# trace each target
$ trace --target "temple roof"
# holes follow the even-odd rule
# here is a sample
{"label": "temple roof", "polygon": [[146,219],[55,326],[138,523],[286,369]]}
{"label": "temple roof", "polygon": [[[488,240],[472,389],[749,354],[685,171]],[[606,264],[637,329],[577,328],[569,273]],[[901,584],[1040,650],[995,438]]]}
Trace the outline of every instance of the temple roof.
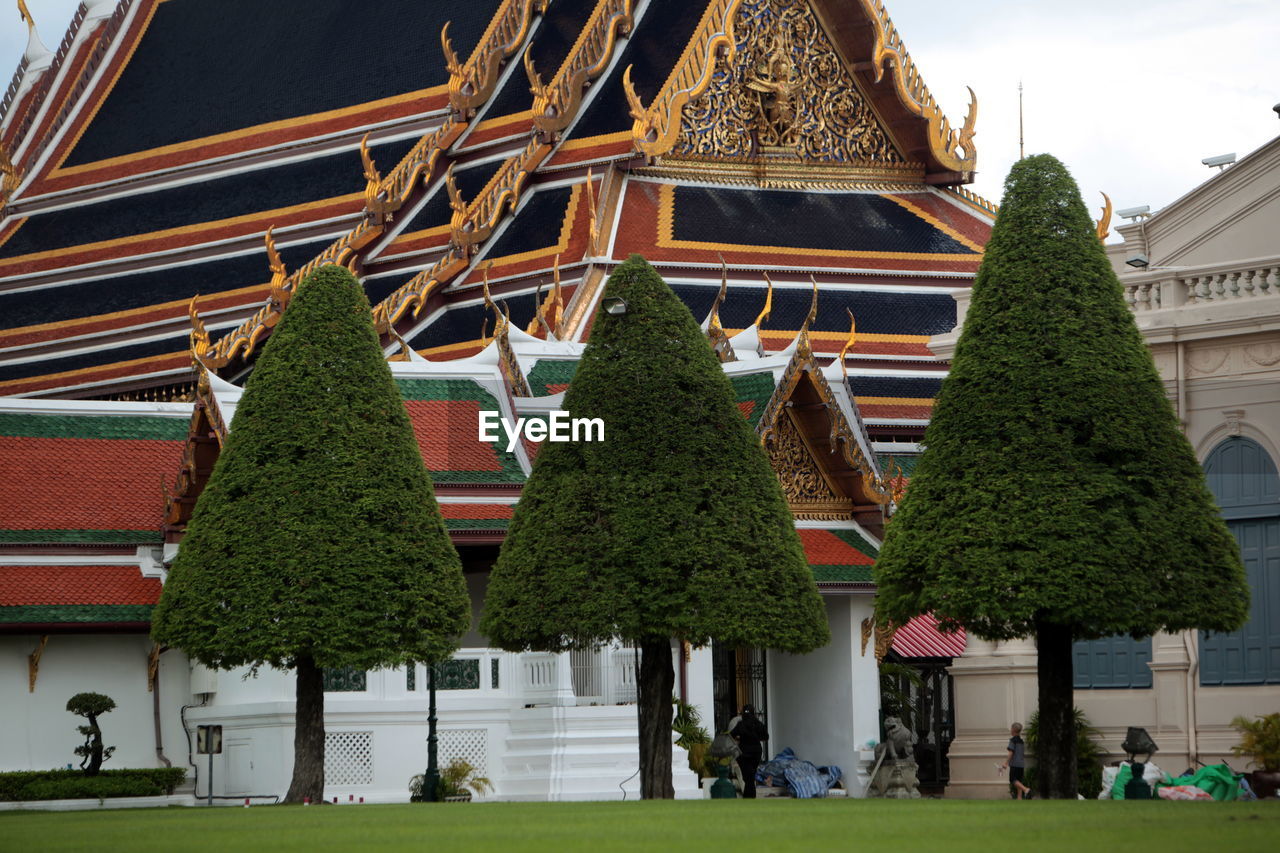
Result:
{"label": "temple roof", "polygon": [[[80,14],[47,67],[21,68],[0,122],[0,142],[13,161],[0,236],[0,394],[72,396],[189,393],[194,378],[180,353],[187,300],[196,293],[213,342],[206,360],[229,378],[243,375],[273,323],[263,235],[271,225],[286,268],[286,292],[317,262],[345,262],[363,278],[385,334],[396,331],[433,358],[465,358],[481,349],[480,281],[487,269],[495,298],[523,328],[558,265],[566,303],[566,335],[582,341],[604,275],[631,252],[641,252],[689,296],[714,283],[721,255],[746,295],[757,299],[762,269],[779,279],[779,317],[760,334],[765,350],[781,350],[798,330],[789,288],[817,275],[824,294],[812,337],[815,350],[834,355],[847,307],[871,325],[850,358],[933,362],[923,341],[954,314],[947,293],[972,282],[994,209],[955,187],[973,173],[972,125],[953,129],[937,109],[879,0],[839,4],[825,0],[492,0],[430,3],[287,0],[267,6],[250,0],[124,0]],[[783,92],[798,106],[793,119],[773,109],[762,92]],[[731,292],[726,311],[743,313],[745,302]]]}
{"label": "temple roof", "polygon": [[189,406],[170,404],[95,404],[87,413],[84,404],[53,402],[34,405],[0,399],[0,543],[15,545],[82,545],[159,543],[164,500],[163,484],[172,478],[181,459],[188,432]]}

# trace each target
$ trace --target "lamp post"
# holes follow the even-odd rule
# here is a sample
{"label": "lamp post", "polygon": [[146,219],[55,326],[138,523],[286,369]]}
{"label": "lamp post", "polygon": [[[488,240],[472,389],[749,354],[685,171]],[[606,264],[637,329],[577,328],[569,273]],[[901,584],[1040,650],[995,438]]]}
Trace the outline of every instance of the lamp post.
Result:
{"label": "lamp post", "polygon": [[[1131,763],[1131,778],[1124,788],[1124,799],[1152,799],[1152,788],[1144,781],[1145,765],[1151,758],[1158,748],[1145,729],[1140,727],[1129,727],[1122,748],[1128,755]],[[1146,755],[1142,762],[1137,761],[1137,755]]]}
{"label": "lamp post", "polygon": [[437,716],[435,674],[435,663],[427,665],[426,669],[429,699],[428,728],[428,764],[424,777],[422,796],[422,802],[437,802],[437,791],[440,780],[437,759]]}

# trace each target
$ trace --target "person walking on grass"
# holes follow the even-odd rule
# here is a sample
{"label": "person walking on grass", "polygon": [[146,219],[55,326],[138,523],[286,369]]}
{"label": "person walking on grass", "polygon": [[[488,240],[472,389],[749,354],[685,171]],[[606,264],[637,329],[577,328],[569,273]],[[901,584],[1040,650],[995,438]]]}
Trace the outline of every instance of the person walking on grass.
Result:
{"label": "person walking on grass", "polygon": [[763,755],[763,743],[768,740],[767,729],[755,714],[754,706],[748,704],[743,707],[741,716],[730,725],[729,732],[735,739],[741,752],[737,762],[742,773],[744,784],[742,798],[756,798],[755,776]]}
{"label": "person walking on grass", "polygon": [[1009,769],[1010,796],[1015,799],[1031,799],[1032,795],[1031,789],[1024,783],[1025,765],[1025,743],[1021,736],[1022,724],[1015,722],[1010,727],[1010,739],[1007,746],[1008,756],[1000,769]]}

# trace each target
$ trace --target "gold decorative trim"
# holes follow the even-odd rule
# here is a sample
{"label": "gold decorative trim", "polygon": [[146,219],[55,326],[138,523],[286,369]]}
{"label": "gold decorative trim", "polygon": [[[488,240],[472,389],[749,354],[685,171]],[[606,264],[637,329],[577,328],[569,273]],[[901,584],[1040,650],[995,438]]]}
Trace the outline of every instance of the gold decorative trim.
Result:
{"label": "gold decorative trim", "polygon": [[890,501],[890,488],[883,478],[877,475],[875,465],[865,456],[857,439],[858,432],[866,432],[855,407],[856,424],[849,424],[811,349],[807,329],[802,329],[796,340],[796,349],[773,395],[767,404],[757,427],[762,442],[767,448],[771,444],[784,410],[800,381],[807,377],[814,386],[820,399],[825,405],[831,424],[829,439],[832,448],[839,448],[842,458],[853,470],[861,472],[864,486],[868,495],[879,504],[884,505]]}
{"label": "gold decorative trim", "polygon": [[928,122],[927,136],[931,152],[944,168],[959,172],[972,172],[976,165],[976,150],[973,144],[977,114],[977,99],[970,87],[970,103],[963,126],[958,130],[952,130],[948,120],[929,91],[888,14],[882,0],[858,0],[875,31],[874,45],[870,59],[877,84],[882,80],[887,66],[892,69],[894,86],[900,101],[910,111]]}
{"label": "gold decorative trim", "polygon": [[502,63],[516,52],[524,42],[532,23],[533,15],[544,13],[550,0],[503,0],[502,5],[494,15],[475,49],[465,65],[459,63],[448,35],[449,24],[445,24],[440,35],[442,46],[450,76],[448,87],[450,106],[463,120],[467,120],[492,94],[500,75]]}
{"label": "gold decorative trim", "polygon": [[551,150],[551,146],[534,136],[522,151],[506,160],[485,186],[477,198],[463,208],[456,190],[451,184],[450,192],[453,214],[451,220],[451,233],[454,244],[470,252],[474,246],[488,237],[504,213],[517,205],[522,191],[530,176]]}
{"label": "gold decorative trim", "polygon": [[417,274],[376,306],[373,310],[374,324],[380,333],[387,332],[413,307],[415,317],[421,312],[430,293],[441,284],[451,279],[467,266],[465,254],[454,246],[429,268]]}
{"label": "gold decorative trim", "polygon": [[882,192],[907,192],[919,190],[924,178],[924,164],[917,163],[865,165],[840,163],[816,163],[793,156],[755,157],[728,160],[692,155],[669,155],[662,158],[661,163],[632,170],[635,175],[656,177],[702,183],[720,183],[786,189],[858,189]]}
{"label": "gold decorative trim", "polygon": [[534,93],[532,112],[534,125],[548,137],[565,129],[576,114],[581,102],[586,83],[602,74],[611,59],[617,38],[629,33],[634,22],[633,15],[637,0],[599,0],[562,65],[550,83],[543,86],[527,50],[524,56],[525,67]]}
{"label": "gold decorative trim", "polygon": [[465,129],[465,124],[461,124],[451,115],[433,131],[423,136],[403,158],[393,171],[381,180],[372,198],[366,186],[366,206],[370,213],[381,216],[388,216],[398,210],[408,199],[414,189],[430,178],[441,154]]}
{"label": "gold decorative trim", "polygon": [[632,138],[635,149],[651,159],[664,155],[672,149],[679,134],[681,113],[685,105],[702,94],[710,84],[718,60],[730,61],[737,50],[732,29],[741,0],[712,0],[702,19],[673,70],[651,105],[644,107],[630,80],[630,65],[624,73],[623,83],[633,119]]}
{"label": "gold decorative trim", "polygon": [[34,693],[36,683],[38,675],[40,661],[49,640],[49,635],[42,635],[42,637],[36,647],[28,656],[28,665],[29,693]]}
{"label": "gold decorative trim", "polygon": [[999,205],[992,202],[962,186],[939,187],[943,192],[949,192],[959,197],[959,199],[994,218],[998,215]]}
{"label": "gold decorative trim", "polygon": [[22,174],[14,163],[8,150],[4,144],[0,141],[0,209],[6,204],[16,191],[22,179]]}

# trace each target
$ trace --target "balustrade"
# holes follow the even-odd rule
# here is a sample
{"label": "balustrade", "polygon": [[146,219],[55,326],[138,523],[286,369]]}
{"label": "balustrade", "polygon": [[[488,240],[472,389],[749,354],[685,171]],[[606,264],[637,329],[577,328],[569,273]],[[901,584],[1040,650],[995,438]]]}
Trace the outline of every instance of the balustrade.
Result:
{"label": "balustrade", "polygon": [[1273,297],[1280,295],[1280,259],[1265,259],[1257,262],[1244,262],[1241,266],[1225,268],[1221,265],[1181,270],[1164,278],[1154,277],[1125,283],[1125,300],[1131,309],[1138,312],[1178,307],[1182,305],[1202,305],[1207,303]]}

